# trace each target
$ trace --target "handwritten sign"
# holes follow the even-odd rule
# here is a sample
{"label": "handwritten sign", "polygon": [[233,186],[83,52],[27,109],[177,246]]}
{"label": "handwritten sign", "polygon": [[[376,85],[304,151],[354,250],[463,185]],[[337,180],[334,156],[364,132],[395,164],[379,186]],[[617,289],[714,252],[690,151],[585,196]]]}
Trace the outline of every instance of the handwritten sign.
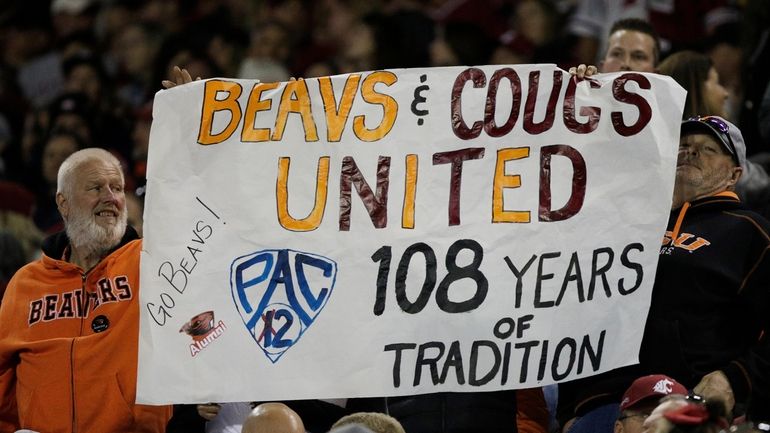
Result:
{"label": "handwritten sign", "polygon": [[653,74],[617,73],[580,81],[550,64],[377,71],[280,83],[219,79],[195,82],[156,94],[151,138],[141,282],[141,326],[138,401],[152,404],[404,395],[443,391],[469,392],[537,386],[584,377],[636,362],[649,303],[659,248],[671,202],[684,91],[669,78]]}

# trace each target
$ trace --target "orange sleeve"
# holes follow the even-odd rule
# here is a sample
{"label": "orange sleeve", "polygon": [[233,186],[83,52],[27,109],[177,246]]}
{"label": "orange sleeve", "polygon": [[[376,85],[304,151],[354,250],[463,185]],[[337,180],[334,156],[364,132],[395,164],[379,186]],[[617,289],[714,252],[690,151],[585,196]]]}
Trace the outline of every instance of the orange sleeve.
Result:
{"label": "orange sleeve", "polygon": [[5,293],[0,309],[0,345],[0,433],[13,432],[20,428],[16,400],[16,355],[9,340],[10,324],[14,323],[12,317],[16,300],[16,286],[14,277],[9,284]]}
{"label": "orange sleeve", "polygon": [[519,433],[548,433],[549,415],[542,388],[532,388],[530,389],[523,389],[517,390],[517,428]]}

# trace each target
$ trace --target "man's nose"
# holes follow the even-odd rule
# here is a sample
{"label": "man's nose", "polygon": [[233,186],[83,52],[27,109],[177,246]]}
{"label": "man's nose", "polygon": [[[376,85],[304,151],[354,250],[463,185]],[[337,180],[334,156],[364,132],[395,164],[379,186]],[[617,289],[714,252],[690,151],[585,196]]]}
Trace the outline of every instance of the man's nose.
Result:
{"label": "man's nose", "polygon": [[112,202],[116,201],[117,197],[117,191],[116,191],[112,188],[108,186],[105,187],[101,189],[101,200],[107,202]]}
{"label": "man's nose", "polygon": [[625,56],[621,58],[621,61],[620,70],[625,71],[630,71],[630,58],[627,56]]}

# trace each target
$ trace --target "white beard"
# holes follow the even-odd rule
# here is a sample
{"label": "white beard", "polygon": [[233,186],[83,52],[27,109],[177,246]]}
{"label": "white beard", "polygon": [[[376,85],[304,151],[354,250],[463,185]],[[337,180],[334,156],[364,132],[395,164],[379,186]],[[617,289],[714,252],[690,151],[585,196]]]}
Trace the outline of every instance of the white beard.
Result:
{"label": "white beard", "polygon": [[111,249],[118,245],[124,234],[127,226],[127,213],[124,209],[118,217],[117,223],[111,227],[103,227],[96,223],[94,215],[88,211],[77,209],[73,209],[72,215],[65,223],[66,233],[73,248],[78,250],[85,257],[92,257],[100,259],[104,257]]}

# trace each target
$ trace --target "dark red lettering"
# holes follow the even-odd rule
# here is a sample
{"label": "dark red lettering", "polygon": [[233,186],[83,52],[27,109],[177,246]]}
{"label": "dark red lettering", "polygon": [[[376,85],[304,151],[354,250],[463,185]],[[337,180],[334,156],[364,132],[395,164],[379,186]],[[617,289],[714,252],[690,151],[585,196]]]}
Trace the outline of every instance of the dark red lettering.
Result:
{"label": "dark red lettering", "polygon": [[563,115],[565,126],[572,132],[583,134],[592,132],[597,128],[601,111],[600,107],[592,106],[585,106],[580,108],[580,116],[587,116],[588,120],[584,123],[577,122],[575,108],[575,95],[577,83],[583,81],[588,81],[591,88],[597,88],[601,87],[597,81],[592,79],[579,79],[573,76],[568,82],[564,103]]}
{"label": "dark red lettering", "polygon": [[531,71],[529,77],[529,86],[524,115],[523,129],[527,132],[534,135],[542,133],[549,130],[553,125],[555,119],[556,105],[558,101],[562,85],[562,71],[554,71],[553,76],[553,83],[546,109],[544,120],[538,123],[534,121],[534,114],[538,97],[540,71]]}
{"label": "dark red lettering", "polygon": [[484,157],[484,148],[466,148],[454,151],[435,153],[433,156],[433,165],[452,163],[451,164],[450,189],[448,211],[449,226],[460,225],[460,197],[462,177],[463,161],[468,160],[480,159]]}
{"label": "dark red lettering", "polygon": [[[504,136],[512,130],[518,118],[521,104],[521,82],[517,73],[512,68],[503,68],[495,72],[490,80],[486,99],[484,119],[484,129],[489,136],[494,137]],[[512,98],[512,106],[508,118],[504,124],[498,127],[495,121],[495,117],[497,98],[497,93],[500,82],[504,77],[509,81]]]}
{"label": "dark red lettering", "polygon": [[340,182],[340,204],[339,231],[349,231],[350,227],[351,197],[351,184],[354,186],[366,209],[375,228],[383,228],[387,226],[387,208],[389,180],[390,157],[379,156],[378,161],[376,188],[376,193],[374,193],[360,171],[352,157],[347,156],[343,158]]}
{"label": "dark red lettering", "polygon": [[460,139],[467,140],[475,138],[479,136],[483,125],[482,121],[475,121],[470,129],[462,117],[462,93],[467,81],[472,81],[474,88],[483,88],[486,84],[486,77],[483,71],[477,68],[469,68],[458,75],[452,89],[451,101],[452,129],[455,135]]}
{"label": "dark red lettering", "polygon": [[613,81],[612,88],[613,95],[617,101],[636,106],[639,111],[639,116],[635,124],[630,125],[626,125],[624,121],[622,112],[612,111],[611,116],[612,123],[616,132],[623,136],[630,136],[638,133],[650,122],[652,114],[651,108],[647,100],[642,96],[638,94],[626,91],[625,86],[628,81],[635,81],[641,89],[650,89],[651,85],[648,79],[643,75],[636,73],[626,73],[617,78]]}
{"label": "dark red lettering", "polygon": [[[565,220],[575,215],[582,207],[584,201],[587,178],[587,172],[585,162],[581,154],[573,147],[563,144],[544,146],[541,150],[539,217],[539,221],[558,221]],[[570,198],[562,208],[557,210],[551,210],[551,155],[561,155],[567,157],[571,161],[573,170],[572,187]]]}

